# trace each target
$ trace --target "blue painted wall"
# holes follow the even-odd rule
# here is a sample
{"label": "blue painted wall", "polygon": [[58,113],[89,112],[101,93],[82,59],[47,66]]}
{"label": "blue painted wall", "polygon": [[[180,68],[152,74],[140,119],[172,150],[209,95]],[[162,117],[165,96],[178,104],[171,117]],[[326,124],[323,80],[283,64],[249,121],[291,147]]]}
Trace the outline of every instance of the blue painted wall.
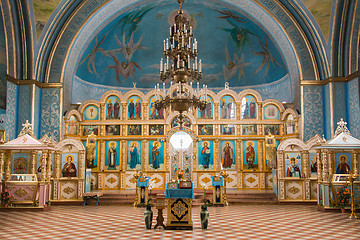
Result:
{"label": "blue painted wall", "polygon": [[305,141],[309,140],[312,137],[317,134],[324,135],[324,113],[323,108],[324,110],[323,87],[321,86],[304,86],[303,96],[304,112],[304,137]]}

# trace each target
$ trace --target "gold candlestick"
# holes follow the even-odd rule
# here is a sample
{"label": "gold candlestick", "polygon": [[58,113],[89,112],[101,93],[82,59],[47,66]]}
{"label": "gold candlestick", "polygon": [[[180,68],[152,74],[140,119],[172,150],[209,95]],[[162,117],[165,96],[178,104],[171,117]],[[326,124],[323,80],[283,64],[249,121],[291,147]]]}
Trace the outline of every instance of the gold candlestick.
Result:
{"label": "gold candlestick", "polygon": [[229,174],[225,172],[221,172],[220,174],[224,179],[224,193],[223,197],[224,201],[224,205],[228,206],[229,205],[227,201],[226,188],[226,179],[229,175]]}
{"label": "gold candlestick", "polygon": [[351,190],[351,212],[349,216],[350,219],[359,219],[359,217],[357,213],[355,211],[354,198],[353,184],[355,179],[357,178],[357,176],[353,176],[351,172],[350,174],[350,178],[349,176],[348,178],[350,182]]}
{"label": "gold candlestick", "polygon": [[135,200],[133,205],[136,206],[138,206],[139,203],[138,198],[138,191],[137,182],[139,178],[142,174],[141,172],[136,171],[135,175],[134,173],[134,177],[136,180],[136,191]]}

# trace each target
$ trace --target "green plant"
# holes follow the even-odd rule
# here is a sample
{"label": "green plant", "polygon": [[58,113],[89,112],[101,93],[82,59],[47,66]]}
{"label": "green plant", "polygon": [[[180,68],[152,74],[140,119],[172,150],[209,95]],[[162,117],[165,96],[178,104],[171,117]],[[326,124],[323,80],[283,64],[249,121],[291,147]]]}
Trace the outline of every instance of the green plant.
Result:
{"label": "green plant", "polygon": [[349,205],[349,201],[351,196],[350,190],[347,188],[347,184],[343,184],[345,185],[343,187],[339,187],[336,192],[338,205],[342,208],[344,208]]}
{"label": "green plant", "polygon": [[149,203],[153,200],[152,199],[148,199],[148,200],[145,206],[146,208],[146,210],[151,210],[152,205]]}
{"label": "green plant", "polygon": [[206,211],[208,206],[212,205],[210,201],[209,200],[205,200],[205,202],[202,206],[201,204],[201,211]]}

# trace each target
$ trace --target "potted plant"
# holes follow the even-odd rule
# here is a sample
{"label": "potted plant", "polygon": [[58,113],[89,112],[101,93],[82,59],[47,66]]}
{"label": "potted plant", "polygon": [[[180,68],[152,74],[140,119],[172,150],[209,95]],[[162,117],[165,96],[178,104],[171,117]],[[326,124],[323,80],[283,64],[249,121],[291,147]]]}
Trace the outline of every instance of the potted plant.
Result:
{"label": "potted plant", "polygon": [[7,207],[9,205],[10,201],[10,196],[7,188],[4,188],[1,194],[1,203],[2,207]]}
{"label": "potted plant", "polygon": [[152,205],[150,203],[152,199],[150,199],[147,201],[146,208],[144,215],[146,229],[151,229],[153,216],[153,211],[151,209]]}
{"label": "potted plant", "polygon": [[339,188],[338,189],[336,193],[337,194],[337,198],[338,204],[342,210],[342,212],[345,212],[345,207],[349,205],[349,201],[351,196],[350,190],[347,188],[347,184],[344,184],[344,186]]}
{"label": "potted plant", "polygon": [[201,219],[201,225],[202,229],[207,229],[209,218],[209,213],[207,209],[208,206],[212,204],[210,202],[209,200],[205,200],[205,202],[201,207],[200,217]]}

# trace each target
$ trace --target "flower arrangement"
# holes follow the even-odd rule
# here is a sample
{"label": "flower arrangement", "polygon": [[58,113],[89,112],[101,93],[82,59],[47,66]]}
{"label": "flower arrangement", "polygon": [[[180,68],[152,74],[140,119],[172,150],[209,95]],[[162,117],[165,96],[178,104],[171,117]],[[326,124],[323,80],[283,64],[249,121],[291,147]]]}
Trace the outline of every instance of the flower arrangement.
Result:
{"label": "flower arrangement", "polygon": [[349,206],[349,202],[351,195],[350,191],[347,187],[347,184],[344,184],[344,186],[337,189],[337,192],[336,192],[338,204],[341,208],[345,208],[348,204]]}
{"label": "flower arrangement", "polygon": [[184,175],[184,172],[180,170],[178,173],[178,179],[182,179]]}
{"label": "flower arrangement", "polygon": [[3,207],[5,207],[9,204],[10,200],[10,196],[8,190],[9,189],[4,188],[1,194],[1,203]]}

